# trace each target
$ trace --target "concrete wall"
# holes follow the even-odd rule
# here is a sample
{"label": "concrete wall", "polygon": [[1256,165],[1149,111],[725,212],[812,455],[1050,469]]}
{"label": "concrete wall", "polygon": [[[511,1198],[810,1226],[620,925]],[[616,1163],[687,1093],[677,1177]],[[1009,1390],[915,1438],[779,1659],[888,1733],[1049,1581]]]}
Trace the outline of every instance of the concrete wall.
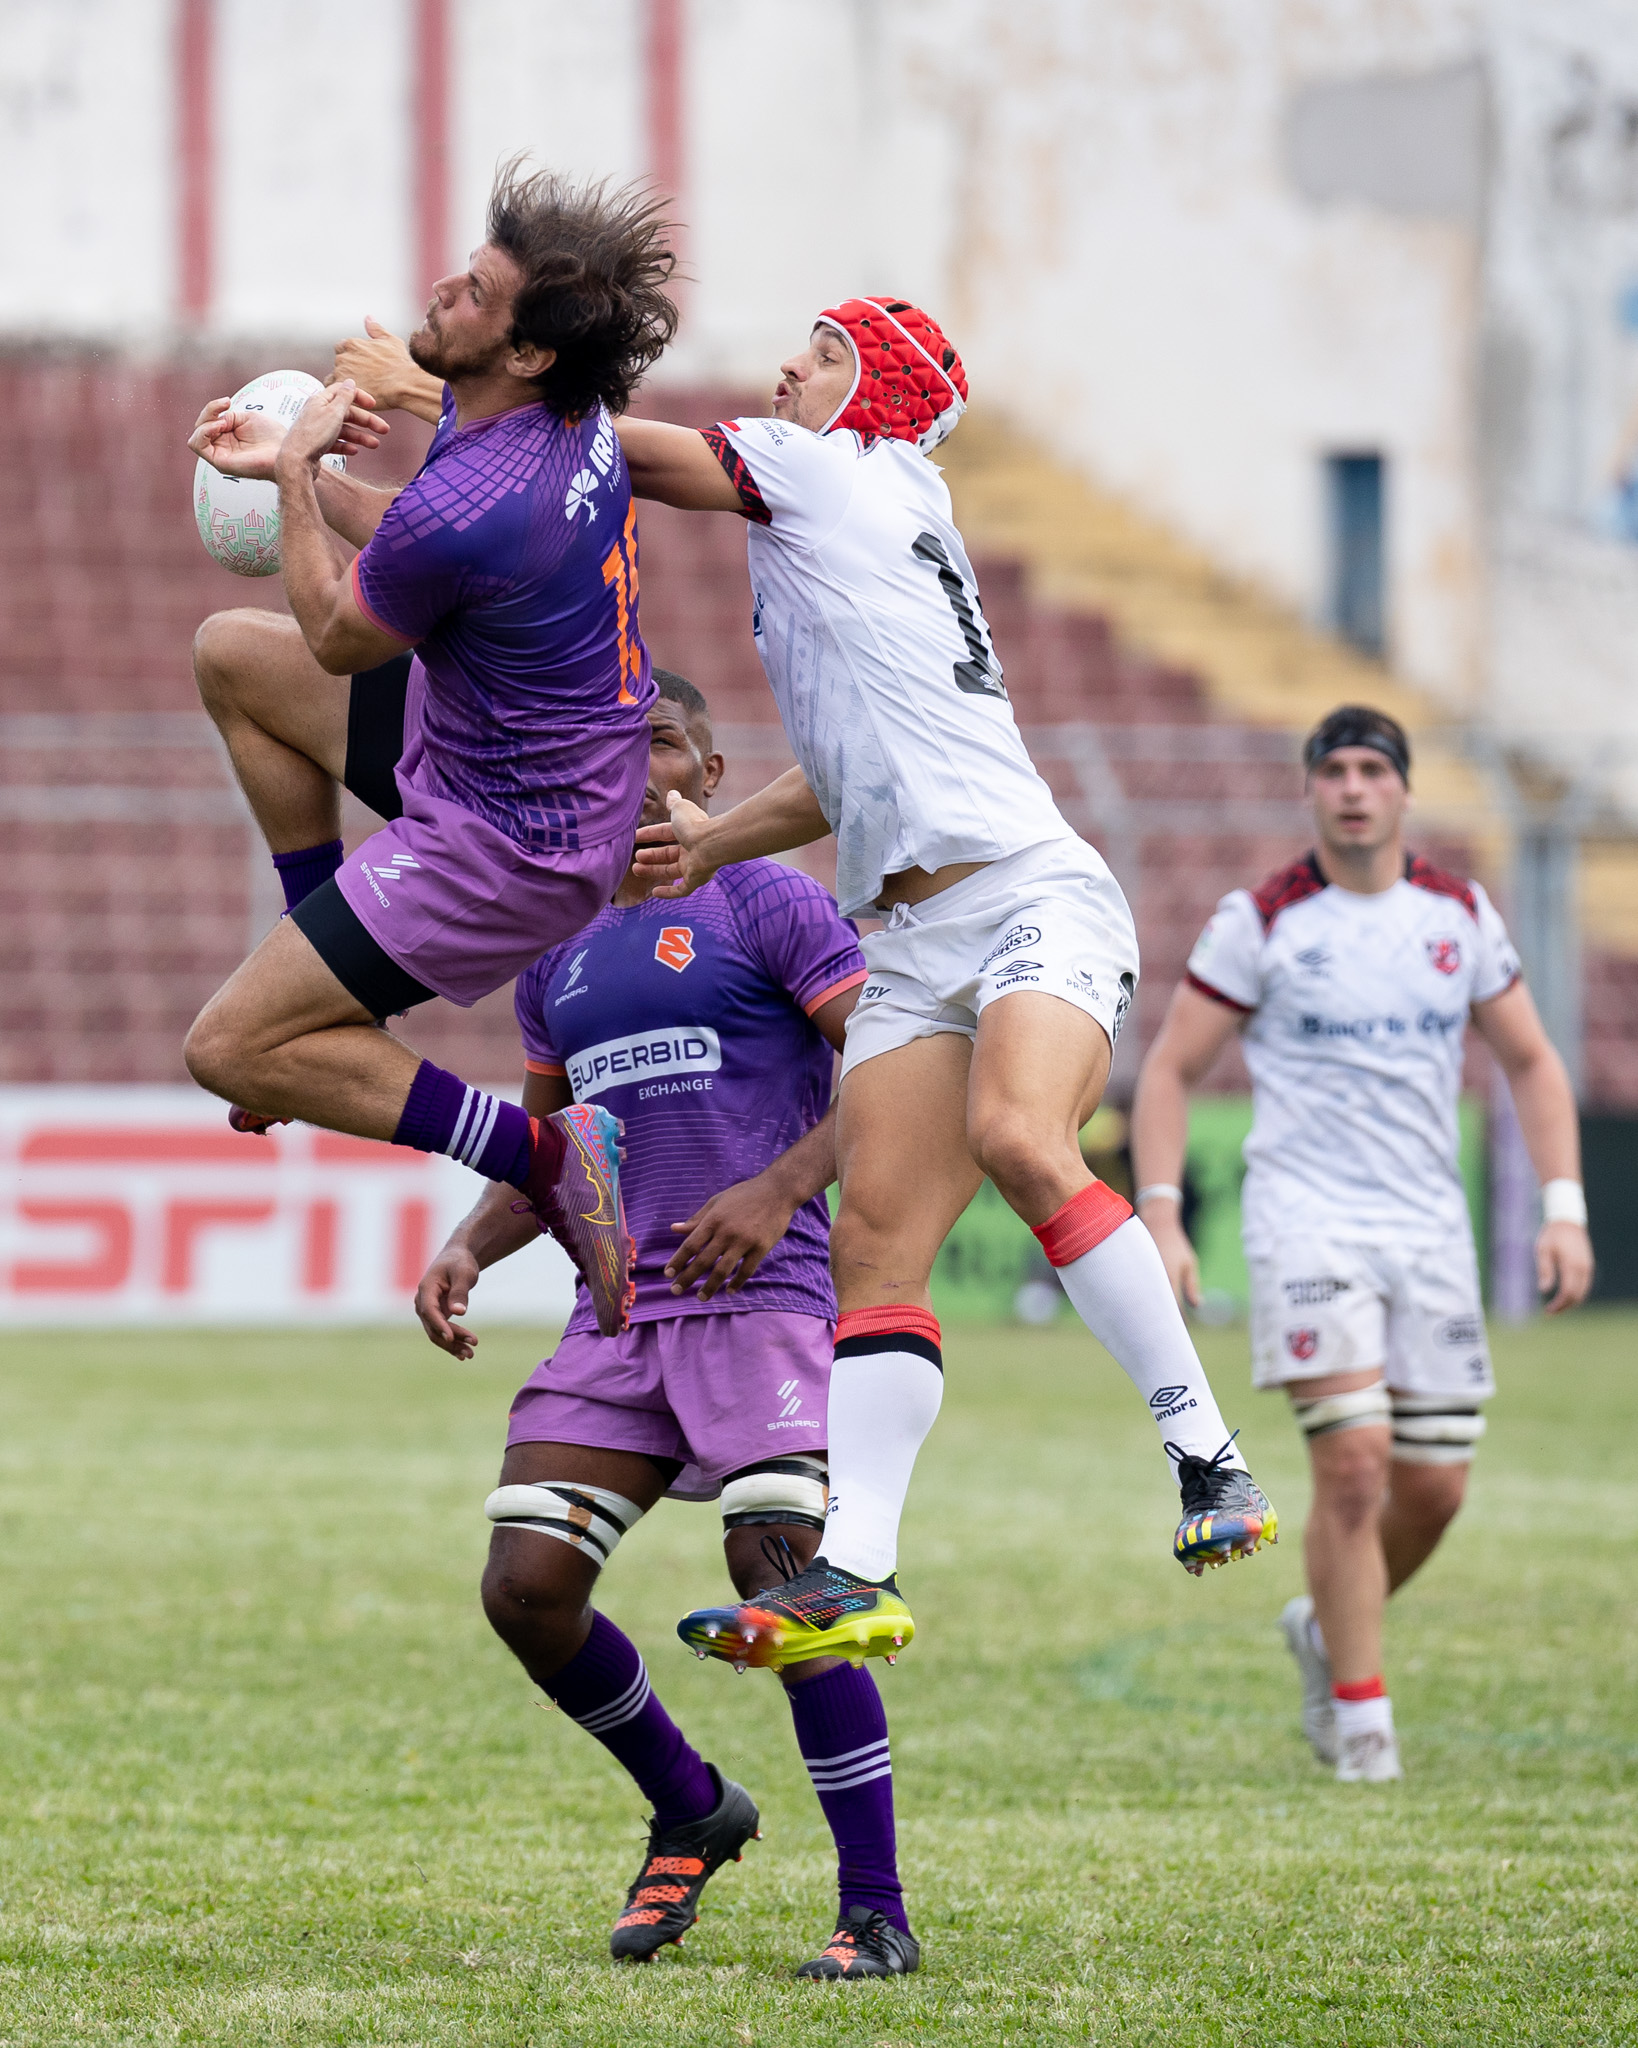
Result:
{"label": "concrete wall", "polygon": [[[1321,475],[1326,452],[1378,448],[1388,457],[1389,651],[1399,669],[1462,715],[1493,711],[1519,732],[1543,723],[1540,658],[1577,596],[1557,566],[1598,507],[1620,417],[1638,390],[1638,15],[1630,0],[849,0],[783,17],[760,0],[684,0],[682,206],[691,272],[682,337],[656,381],[763,387],[828,297],[864,288],[921,297],[946,319],[970,366],[975,397],[1311,616],[1323,607],[1328,548]],[[206,338],[320,344],[372,313],[406,323],[423,296],[414,219],[412,0],[355,0],[343,18],[314,0],[216,0],[215,290]],[[0,332],[175,338],[177,0],[0,0],[0,172],[30,203],[0,211]],[[577,173],[639,176],[651,160],[645,0],[451,0],[450,261],[477,240],[494,163],[518,148]],[[1638,612],[1638,550],[1600,562],[1603,628],[1568,680],[1583,760],[1638,724],[1625,702],[1623,638]],[[1490,551],[1510,588],[1493,607],[1486,583]]]}

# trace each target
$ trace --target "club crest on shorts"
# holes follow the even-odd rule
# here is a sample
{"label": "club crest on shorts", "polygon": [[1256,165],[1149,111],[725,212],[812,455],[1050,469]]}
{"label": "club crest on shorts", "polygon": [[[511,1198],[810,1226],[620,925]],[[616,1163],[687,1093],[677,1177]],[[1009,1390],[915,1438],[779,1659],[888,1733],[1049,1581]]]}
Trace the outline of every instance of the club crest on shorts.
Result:
{"label": "club crest on shorts", "polygon": [[1313,1358],[1318,1349],[1319,1331],[1311,1326],[1287,1331],[1285,1337],[1286,1347],[1295,1360],[1305,1362]]}
{"label": "club crest on shorts", "polygon": [[1426,940],[1425,947],[1430,964],[1441,974],[1448,976],[1457,972],[1461,963],[1460,943],[1453,937],[1443,936]]}
{"label": "club crest on shorts", "polygon": [[692,939],[692,928],[687,926],[666,926],[661,929],[657,939],[654,956],[657,961],[680,973],[694,960],[695,954]]}

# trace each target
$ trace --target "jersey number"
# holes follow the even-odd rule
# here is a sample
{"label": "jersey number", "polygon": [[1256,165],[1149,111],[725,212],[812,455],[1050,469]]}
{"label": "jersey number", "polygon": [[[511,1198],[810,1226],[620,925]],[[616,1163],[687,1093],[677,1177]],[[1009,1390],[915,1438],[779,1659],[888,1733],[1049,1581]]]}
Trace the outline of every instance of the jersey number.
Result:
{"label": "jersey number", "polygon": [[640,677],[641,643],[636,630],[638,594],[638,569],[635,522],[636,508],[634,499],[629,508],[622,539],[612,548],[602,564],[601,573],[605,586],[614,586],[617,603],[617,632],[621,682],[618,704],[630,704],[636,701],[634,686]]}
{"label": "jersey number", "polygon": [[914,543],[912,553],[934,567],[967,645],[969,659],[954,664],[953,673],[956,685],[962,692],[1007,698],[1000,666],[989,644],[976,589],[969,592],[938,537],[924,531]]}

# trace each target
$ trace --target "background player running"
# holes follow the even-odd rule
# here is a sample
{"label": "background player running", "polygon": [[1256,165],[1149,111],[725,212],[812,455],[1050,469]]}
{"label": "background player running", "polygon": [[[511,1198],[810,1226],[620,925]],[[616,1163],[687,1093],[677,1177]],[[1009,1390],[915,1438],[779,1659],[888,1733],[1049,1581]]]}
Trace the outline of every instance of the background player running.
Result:
{"label": "background player running", "polygon": [[1549,1314],[1581,1302],[1592,1279],[1574,1100],[1561,1062],[1545,1036],[1500,918],[1481,889],[1404,852],[1410,754],[1404,731],[1383,713],[1352,705],[1335,711],[1311,733],[1303,752],[1319,846],[1256,890],[1226,895],[1198,943],[1140,1078],[1131,1125],[1142,1212],[1181,1296],[1199,1302],[1198,1268],[1179,1216],[1188,1095],[1238,1029],[1255,1096],[1242,1202],[1257,1385],[1287,1387],[1309,1447],[1314,1489],[1304,1546],[1311,1597],[1289,1603],[1281,1624],[1304,1675],[1304,1732],[1342,1780],[1393,1779],[1401,1770],[1380,1655],[1384,1601],[1427,1560],[1459,1506],[1492,1383],[1471,1227],[1458,1169],[1457,1104],[1466,1027],[1470,1019],[1503,1068],[1545,1197],[1537,1267]]}
{"label": "background player running", "polygon": [[915,1457],[940,1407],[943,1363],[928,1283],[937,1249],[987,1174],[1038,1236],[1080,1315],[1130,1374],[1160,1424],[1185,1500],[1175,1553],[1194,1572],[1272,1539],[1276,1519],[1230,1440],[1151,1241],[1123,1200],[1088,1174],[1077,1135],[1101,1093],[1139,967],[1131,916],[1110,871],[1061,816],[1020,741],[946,488],[927,454],[961,417],[967,384],[955,351],[927,315],[902,301],[854,299],[823,312],[805,349],[784,364],[771,418],[734,420],[702,432],[640,420],[620,427],[637,495],[747,518],[756,638],[799,768],[720,818],[674,800],[674,847],[653,852],[686,891],[729,863],[836,834],[841,909],[888,920],[863,946],[872,973],[848,1029],[839,1107],[840,1202],[831,1247],[841,1313],[828,1409],[832,1488],[822,1558],[790,1586],[758,1602],[688,1617],[684,1637],[725,1657],[788,1662],[843,1646],[887,1653],[908,1634],[908,1612],[892,1579],[899,1520]]}
{"label": "background player running", "polygon": [[[625,1121],[629,1215],[638,1243],[637,1296],[628,1333],[602,1339],[583,1293],[558,1350],[533,1373],[513,1406],[483,1595],[490,1620],[536,1682],[629,1770],[655,1807],[649,1848],[610,1942],[615,1956],[645,1958],[692,1926],[705,1881],[757,1828],[750,1796],[699,1758],[653,1695],[639,1653],[615,1625],[588,1605],[599,1569],[622,1534],[662,1495],[721,1500],[729,1574],[746,1595],[807,1563],[817,1545],[824,1505],[824,1410],[835,1308],[828,1270],[825,1190],[835,1175],[832,1057],[866,974],[855,934],[818,883],[767,860],[726,868],[679,913],[634,874],[592,925],[520,978],[516,1003],[528,1055],[525,1101],[538,1117],[573,1099],[609,1101]],[[852,1977],[897,1974],[918,1966],[897,1875],[886,1718],[872,1677],[844,1662],[819,1661],[785,1673],[798,1741],[838,1845],[840,1914],[834,1939],[799,1975]],[[478,1272],[535,1234],[496,1188],[457,1230],[424,1279],[416,1303],[432,1340],[465,1357],[475,1341],[459,1322]],[[722,773],[703,699],[686,681],[657,670],[646,818],[664,818],[668,791],[703,806]]]}
{"label": "background player running", "polygon": [[[486,241],[465,273],[440,281],[412,346],[423,370],[445,380],[438,430],[419,476],[394,493],[319,468],[352,409],[374,402],[344,379],[313,399],[281,442],[264,418],[207,406],[191,445],[229,474],[277,476],[285,589],[294,618],[243,610],[207,620],[196,649],[200,687],[275,857],[292,910],[204,1010],[186,1042],[193,1076],[261,1122],[288,1117],[453,1157],[521,1190],[588,1276],[602,1328],[619,1328],[628,1282],[612,1118],[591,1107],[533,1126],[526,1113],[434,1066],[372,1023],[436,995],[468,1006],[588,921],[608,900],[626,869],[646,778],[649,662],[638,631],[635,513],[611,418],[675,330],[664,225],[645,201],[510,166],[492,194]],[[392,820],[343,866],[338,785],[353,768],[358,788]],[[406,680],[366,673],[414,647]]]}

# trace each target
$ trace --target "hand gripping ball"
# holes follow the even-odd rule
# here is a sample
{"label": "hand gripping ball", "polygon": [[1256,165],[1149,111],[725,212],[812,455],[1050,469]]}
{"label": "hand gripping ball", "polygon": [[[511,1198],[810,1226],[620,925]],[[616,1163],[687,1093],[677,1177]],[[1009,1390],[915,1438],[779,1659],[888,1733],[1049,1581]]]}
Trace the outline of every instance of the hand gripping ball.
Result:
{"label": "hand gripping ball", "polygon": [[[238,574],[257,578],[277,574],[280,569],[278,491],[274,482],[228,477],[201,458],[196,465],[193,488],[194,511],[201,539],[215,561]],[[233,395],[230,406],[236,411],[264,411],[289,428],[310,396],[323,388],[319,379],[297,369],[267,373],[252,380]],[[326,468],[345,470],[345,460],[338,454],[323,457]]]}

